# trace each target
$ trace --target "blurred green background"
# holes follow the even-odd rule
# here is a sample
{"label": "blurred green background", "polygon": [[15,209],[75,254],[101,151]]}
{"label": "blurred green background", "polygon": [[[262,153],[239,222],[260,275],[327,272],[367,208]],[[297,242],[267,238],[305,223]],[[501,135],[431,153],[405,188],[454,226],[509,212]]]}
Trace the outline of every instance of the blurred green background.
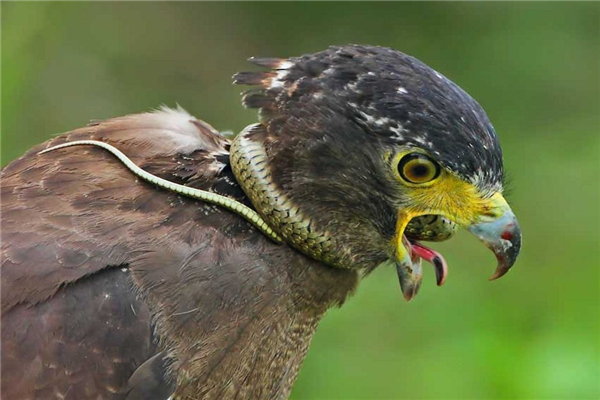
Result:
{"label": "blurred green background", "polygon": [[444,288],[435,288],[433,271],[427,271],[421,293],[410,305],[403,302],[395,271],[381,268],[361,284],[357,294],[340,310],[330,311],[319,328],[292,394],[292,399],[599,399],[600,225],[600,93],[600,3],[95,3],[2,3],[2,165],[52,135],[84,125],[89,121],[148,110],[162,104],[179,105],[222,130],[238,131],[256,119],[255,113],[239,106],[239,88],[229,84],[232,73],[251,68],[245,61],[250,56],[291,56],[321,50],[332,44],[361,43],[389,46],[419,58],[463,87],[484,106],[500,135],[512,188],[508,197],[521,223],[525,240],[522,255],[514,270],[498,282],[487,282],[496,261],[474,238],[462,233],[450,242],[434,246],[445,254],[450,266],[450,276]]}

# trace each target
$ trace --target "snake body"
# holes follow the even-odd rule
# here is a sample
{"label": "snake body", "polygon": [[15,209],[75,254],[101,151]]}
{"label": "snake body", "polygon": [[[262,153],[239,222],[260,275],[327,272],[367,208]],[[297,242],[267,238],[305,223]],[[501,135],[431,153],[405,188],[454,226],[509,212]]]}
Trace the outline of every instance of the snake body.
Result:
{"label": "snake body", "polygon": [[437,242],[446,240],[452,237],[458,229],[458,226],[452,221],[445,217],[437,215],[424,215],[412,219],[407,226],[405,230],[405,234],[409,239],[421,241],[432,241]]}
{"label": "snake body", "polygon": [[[233,172],[237,180],[257,211],[229,197],[175,183],[154,175],[142,169],[117,148],[105,142],[93,140],[81,140],[63,143],[46,149],[37,154],[43,154],[56,150],[72,146],[89,145],[102,148],[110,152],[136,176],[158,187],[184,196],[214,204],[229,210],[239,215],[276,243],[286,242],[306,254],[333,266],[340,266],[340,260],[331,250],[334,245],[334,238],[326,232],[319,232],[313,225],[311,220],[284,194],[279,191],[272,181],[266,153],[263,145],[248,138],[244,133],[252,129],[253,124],[233,140],[230,151],[230,159]],[[406,229],[406,235],[413,240],[441,241],[450,238],[455,232],[457,228],[453,222],[443,217],[427,215],[412,219]]]}
{"label": "snake body", "polygon": [[334,245],[334,238],[326,232],[321,232],[316,229],[311,219],[302,213],[302,210],[277,188],[272,180],[266,152],[262,143],[250,139],[245,135],[255,127],[251,125],[236,137],[232,143],[230,151],[230,160],[234,174],[244,191],[261,215],[271,227],[284,237],[285,241],[305,254],[333,266],[340,266],[341,262],[331,250]]}
{"label": "snake body", "polygon": [[83,145],[90,145],[103,148],[111,153],[120,161],[136,176],[160,188],[171,191],[184,196],[200,200],[220,206],[237,214],[244,218],[268,237],[277,243],[281,243],[283,240],[264,220],[256,211],[233,199],[211,192],[189,187],[172,182],[151,174],[139,167],[129,158],[119,150],[113,146],[105,142],[93,140],[80,140],[61,144],[45,149],[37,154],[41,154],[67,147]]}

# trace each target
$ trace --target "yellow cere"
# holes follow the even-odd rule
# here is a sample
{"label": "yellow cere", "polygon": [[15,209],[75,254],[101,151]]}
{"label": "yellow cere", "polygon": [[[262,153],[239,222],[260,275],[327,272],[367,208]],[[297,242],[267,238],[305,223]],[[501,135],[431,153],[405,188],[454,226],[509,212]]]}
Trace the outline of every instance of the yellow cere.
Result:
{"label": "yellow cere", "polygon": [[441,215],[464,227],[471,224],[499,218],[508,206],[501,193],[497,192],[489,198],[482,198],[475,186],[446,171],[442,170],[438,178],[421,185],[411,185],[403,190],[404,194],[408,199],[399,212],[397,217],[396,234],[394,241],[398,258],[403,257],[406,250],[402,244],[402,237],[407,224],[415,217],[423,215]]}

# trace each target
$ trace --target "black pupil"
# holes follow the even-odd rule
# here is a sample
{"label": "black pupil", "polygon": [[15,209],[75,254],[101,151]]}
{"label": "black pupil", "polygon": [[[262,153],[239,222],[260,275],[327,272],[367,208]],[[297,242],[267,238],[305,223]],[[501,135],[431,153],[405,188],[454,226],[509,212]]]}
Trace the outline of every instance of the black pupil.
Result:
{"label": "black pupil", "polygon": [[429,170],[427,166],[423,164],[419,164],[415,166],[414,166],[412,170],[412,174],[416,177],[420,177],[419,178],[427,176]]}

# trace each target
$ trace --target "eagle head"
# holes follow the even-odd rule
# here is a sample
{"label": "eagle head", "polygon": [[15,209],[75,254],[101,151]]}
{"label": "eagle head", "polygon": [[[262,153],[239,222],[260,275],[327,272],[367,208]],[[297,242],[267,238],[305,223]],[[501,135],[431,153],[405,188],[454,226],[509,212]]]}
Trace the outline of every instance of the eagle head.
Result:
{"label": "eagle head", "polygon": [[264,72],[247,72],[234,75],[235,83],[259,86],[243,94],[245,106],[260,109],[261,122],[247,127],[232,143],[231,157],[234,173],[256,210],[285,241],[307,255],[335,267],[371,270],[385,261],[395,262],[405,299],[409,300],[417,294],[422,277],[421,258],[435,265],[438,285],[443,284],[447,271],[446,263],[440,254],[424,246],[419,242],[449,239],[458,227],[467,228],[495,253],[499,263],[492,279],[502,276],[514,264],[521,246],[521,236],[517,220],[503,196],[503,166],[501,149],[495,131],[481,106],[464,91],[444,76],[412,57],[391,49],[369,46],[350,45],[330,48],[321,52],[288,59],[254,58],[250,61],[271,70]]}

